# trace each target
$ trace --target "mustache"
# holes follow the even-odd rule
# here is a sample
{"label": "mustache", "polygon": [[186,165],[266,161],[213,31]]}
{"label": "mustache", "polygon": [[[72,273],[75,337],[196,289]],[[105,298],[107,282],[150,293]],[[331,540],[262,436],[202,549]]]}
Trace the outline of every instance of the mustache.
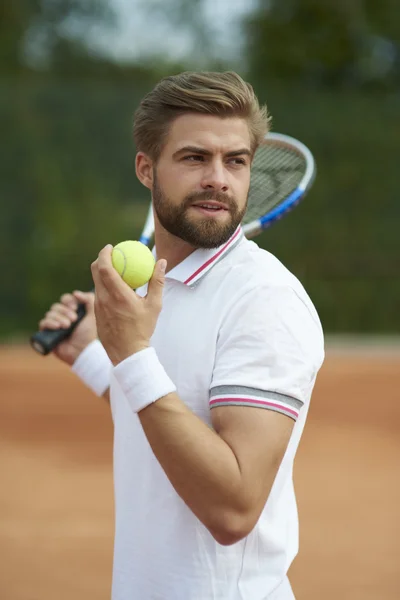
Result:
{"label": "mustache", "polygon": [[234,198],[222,192],[206,190],[202,192],[194,192],[186,197],[184,205],[184,208],[187,208],[195,202],[204,202],[213,200],[219,202],[226,204],[231,210],[237,210],[237,204],[234,199]]}

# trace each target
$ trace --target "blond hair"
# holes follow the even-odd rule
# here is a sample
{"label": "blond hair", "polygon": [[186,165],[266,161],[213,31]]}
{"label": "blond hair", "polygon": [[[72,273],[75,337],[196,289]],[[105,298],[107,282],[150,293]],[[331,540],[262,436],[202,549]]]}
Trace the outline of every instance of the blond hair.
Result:
{"label": "blond hair", "polygon": [[234,72],[185,72],[177,75],[166,77],[159,82],[153,90],[144,97],[135,114],[134,125],[134,139],[137,150],[148,154],[152,160],[157,161],[161,153],[169,131],[170,126],[175,119],[184,114],[191,113],[213,115],[223,118],[236,117],[245,119],[248,124],[251,141],[251,148],[254,153],[268,131],[270,118],[266,106],[260,106],[252,86]]}

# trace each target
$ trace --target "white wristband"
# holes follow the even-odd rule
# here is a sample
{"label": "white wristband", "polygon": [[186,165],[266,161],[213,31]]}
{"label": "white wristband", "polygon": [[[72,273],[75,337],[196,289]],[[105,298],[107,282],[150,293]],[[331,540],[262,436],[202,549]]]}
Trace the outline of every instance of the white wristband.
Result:
{"label": "white wristband", "polygon": [[154,348],[149,347],[134,354],[124,360],[113,369],[113,373],[130,405],[133,412],[137,413],[150,404],[167,395],[176,391],[176,387],[168,376],[158,358]]}
{"label": "white wristband", "polygon": [[89,344],[81,353],[75,361],[72,367],[72,371],[98,396],[103,395],[110,385],[110,379],[112,364],[105,350],[100,341],[96,339]]}

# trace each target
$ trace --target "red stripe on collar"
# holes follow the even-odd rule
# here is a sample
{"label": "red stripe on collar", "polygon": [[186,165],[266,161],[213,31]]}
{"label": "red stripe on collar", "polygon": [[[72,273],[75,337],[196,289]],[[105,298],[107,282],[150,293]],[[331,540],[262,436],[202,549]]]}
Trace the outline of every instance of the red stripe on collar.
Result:
{"label": "red stripe on collar", "polygon": [[220,250],[206,262],[198,269],[187,279],[183,283],[187,285],[194,279],[202,272],[213,263],[235,242],[242,231],[242,228],[239,226],[235,233],[232,236]]}

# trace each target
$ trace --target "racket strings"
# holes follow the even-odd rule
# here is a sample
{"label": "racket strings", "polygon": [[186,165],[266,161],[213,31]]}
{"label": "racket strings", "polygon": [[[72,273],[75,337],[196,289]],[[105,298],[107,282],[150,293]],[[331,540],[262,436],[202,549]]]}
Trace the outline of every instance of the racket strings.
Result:
{"label": "racket strings", "polygon": [[257,151],[252,168],[251,181],[247,211],[243,220],[244,225],[258,219],[278,205],[294,191],[302,180],[306,169],[306,159],[296,151],[277,144],[263,144]]}

